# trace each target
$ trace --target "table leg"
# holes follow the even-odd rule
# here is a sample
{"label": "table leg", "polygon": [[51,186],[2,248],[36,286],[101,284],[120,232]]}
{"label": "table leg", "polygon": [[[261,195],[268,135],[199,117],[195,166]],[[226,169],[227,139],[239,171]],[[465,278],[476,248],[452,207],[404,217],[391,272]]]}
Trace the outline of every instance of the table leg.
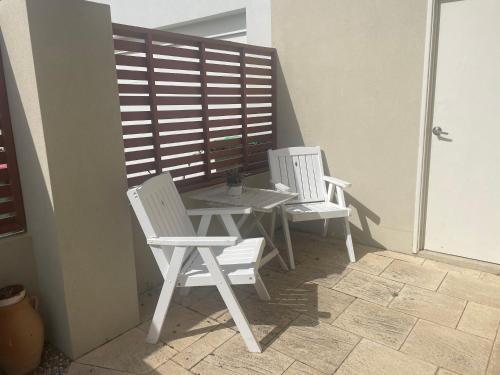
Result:
{"label": "table leg", "polygon": [[255,224],[260,232],[264,237],[266,241],[266,243],[270,246],[272,250],[262,258],[261,262],[261,266],[262,266],[269,261],[272,257],[276,256],[277,257],[281,267],[287,272],[288,268],[285,263],[273,241],[269,234],[268,234],[260,221],[260,219],[256,219]]}
{"label": "table leg", "polygon": [[283,205],[281,205],[281,210],[282,222],[283,230],[284,232],[287,245],[288,253],[289,257],[290,267],[293,271],[295,268],[295,266],[293,252],[289,227],[287,216],[286,207]]}
{"label": "table leg", "polygon": [[269,230],[270,236],[272,241],[274,241],[275,232],[276,224],[276,209],[275,207],[272,211],[271,215],[270,232]]}

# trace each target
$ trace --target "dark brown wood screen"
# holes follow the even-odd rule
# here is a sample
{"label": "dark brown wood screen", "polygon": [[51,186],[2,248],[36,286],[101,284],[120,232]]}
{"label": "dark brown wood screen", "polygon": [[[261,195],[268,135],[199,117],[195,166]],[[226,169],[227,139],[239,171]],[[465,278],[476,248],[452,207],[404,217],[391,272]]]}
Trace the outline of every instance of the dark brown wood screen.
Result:
{"label": "dark brown wood screen", "polygon": [[26,228],[25,216],[17,163],[7,96],[4,73],[1,56],[0,57],[0,157],[0,235],[24,231]]}
{"label": "dark brown wood screen", "polygon": [[238,168],[249,174],[262,172],[268,169],[266,150],[276,147],[276,58],[275,49],[172,33],[123,25],[114,24],[113,29],[127,174],[129,186],[140,184],[150,176],[169,170],[181,190],[187,190],[218,182],[226,175],[228,169]]}

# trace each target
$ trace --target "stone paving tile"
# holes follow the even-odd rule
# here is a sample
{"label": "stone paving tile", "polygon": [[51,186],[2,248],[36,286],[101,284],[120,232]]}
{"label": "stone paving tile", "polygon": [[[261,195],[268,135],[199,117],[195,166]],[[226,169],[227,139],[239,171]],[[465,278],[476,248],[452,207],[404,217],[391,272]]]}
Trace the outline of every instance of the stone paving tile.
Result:
{"label": "stone paving tile", "polygon": [[477,270],[470,269],[457,266],[429,259],[425,259],[425,262],[421,265],[425,268],[427,268],[446,272],[451,273],[462,275],[467,275],[473,277],[479,277],[481,272]]}
{"label": "stone paving tile", "polygon": [[500,374],[500,338],[498,332],[497,335],[496,340],[495,342],[492,350],[489,364],[487,372],[487,375],[496,375]]}
{"label": "stone paving tile", "polygon": [[322,375],[325,374],[321,372],[306,365],[301,362],[297,361],[296,361],[282,374],[285,375]]}
{"label": "stone paving tile", "polygon": [[402,261],[396,260],[390,264],[384,272],[380,276],[385,278],[431,290],[436,290],[439,286],[446,275],[446,272],[424,268],[420,265],[417,265]]}
{"label": "stone paving tile", "polygon": [[[197,300],[190,303],[189,308],[196,311],[205,316],[208,316],[213,319],[216,319],[228,311],[226,305],[217,289],[214,289],[211,293],[200,296]],[[247,289],[238,288],[232,287],[237,299],[240,303],[247,298],[253,294],[255,294],[255,290],[252,286]]]}
{"label": "stone paving tile", "polygon": [[450,371],[446,369],[440,368],[437,373],[436,375],[458,375],[457,373]]}
{"label": "stone paving tile", "polygon": [[489,340],[456,330],[422,320],[418,322],[401,349],[401,351],[412,356],[464,375],[484,374],[485,373],[492,344]]}
{"label": "stone paving tile", "polygon": [[316,319],[330,324],[353,302],[355,298],[346,294],[330,289],[321,286],[314,283],[307,283],[293,289],[293,291],[287,295],[282,296],[281,300],[275,299],[282,305],[284,305],[299,313],[304,314]]}
{"label": "stone paving tile", "polygon": [[138,374],[145,374],[155,369],[175,355],[178,352],[161,342],[154,344],[146,343],[146,333],[137,328],[135,328],[107,343],[88,354],[80,358],[77,362],[85,364]]}
{"label": "stone paving tile", "polygon": [[383,345],[364,339],[363,339],[350,354],[336,373],[336,375],[387,375],[391,374],[418,375],[434,375],[436,371],[437,367],[433,365],[411,357],[407,355],[389,348]]}
{"label": "stone paving tile", "polygon": [[293,359],[271,348],[267,348],[261,353],[250,353],[247,349],[239,335],[237,335],[218,348],[213,354],[208,356],[200,362],[191,370],[194,374],[207,375],[215,375],[238,374],[246,375],[255,374],[281,374],[293,363]]}
{"label": "stone paving tile", "polygon": [[461,318],[457,328],[463,331],[493,340],[495,339],[496,333],[500,320],[500,309],[495,308],[479,304],[473,302],[469,302]]}
{"label": "stone paving tile", "polygon": [[475,302],[489,306],[500,308],[500,285],[469,276],[453,274],[448,274],[438,290],[441,293]]}
{"label": "stone paving tile", "polygon": [[377,255],[384,256],[399,260],[404,261],[415,264],[422,264],[424,263],[424,259],[408,253],[399,252],[387,250],[382,250],[374,248],[373,253]]}
{"label": "stone paving tile", "polygon": [[351,304],[339,317],[333,324],[334,325],[345,330],[396,349],[400,347],[410,332],[417,320],[417,318],[371,303],[358,299]]}
{"label": "stone paving tile", "polygon": [[371,275],[356,271],[352,271],[339,281],[334,287],[334,289],[339,291],[365,300],[385,306],[387,306],[403,287],[402,283],[397,282],[376,276]]}
{"label": "stone paving tile", "polygon": [[323,286],[327,288],[333,288],[342,278],[348,274],[351,270],[345,267],[344,267],[329,263],[322,263],[319,261],[313,260],[300,266],[299,272],[303,281],[317,284]]}
{"label": "stone paving tile", "polygon": [[183,296],[180,291],[184,288],[176,288],[173,299],[175,303],[179,304],[186,307],[190,307],[201,299],[211,295],[218,292],[216,286],[202,286],[198,287],[194,287],[190,288],[189,293]]}
{"label": "stone paving tile", "polygon": [[350,264],[346,267],[356,270],[375,275],[379,275],[393,260],[392,258],[382,256],[369,253],[359,258],[355,263]]}
{"label": "stone paving tile", "polygon": [[[219,322],[179,305],[173,305],[169,310],[160,337],[160,339],[171,347],[180,352],[209,332],[215,329],[219,326]],[[140,329],[148,333],[151,321],[146,321],[139,326]]]}
{"label": "stone paving tile", "polygon": [[154,371],[153,371],[152,375],[188,375],[192,374],[191,372],[185,369],[179,365],[169,360]]}
{"label": "stone paving tile", "polygon": [[498,275],[493,274],[484,272],[482,272],[479,277],[481,280],[500,285],[500,276]]}
{"label": "stone paving tile", "polygon": [[115,370],[108,369],[97,367],[81,364],[73,362],[70,366],[66,375],[132,375],[128,373]]}
{"label": "stone paving tile", "polygon": [[160,288],[155,288],[140,294],[138,298],[139,306],[139,314],[141,322],[152,319],[153,314],[159,297],[160,292]]}
{"label": "stone paving tile", "polygon": [[183,350],[173,358],[173,360],[187,369],[191,368],[218,347],[235,335],[236,335],[236,331],[221,325],[198,340]]}
{"label": "stone paving tile", "polygon": [[403,288],[394,299],[389,306],[390,308],[427,320],[453,328],[457,325],[466,305],[466,301],[464,300],[412,286],[406,285]]}
{"label": "stone paving tile", "polygon": [[[264,301],[251,297],[241,303],[242,308],[249,322],[256,337],[262,344],[266,344],[273,340],[279,333],[283,331],[292,320],[296,319],[299,313],[290,308],[287,304],[280,302],[287,299],[291,293],[291,298],[295,298],[295,289],[291,288],[287,291],[283,291],[278,298],[278,295],[270,302]],[[217,319],[218,322],[225,324],[235,330],[237,329],[228,311]]]}
{"label": "stone paving tile", "polygon": [[329,374],[334,372],[358,342],[360,338],[356,335],[325,323],[319,323],[314,319],[304,315],[300,315],[272,344],[271,347],[286,355],[302,362],[315,369]]}

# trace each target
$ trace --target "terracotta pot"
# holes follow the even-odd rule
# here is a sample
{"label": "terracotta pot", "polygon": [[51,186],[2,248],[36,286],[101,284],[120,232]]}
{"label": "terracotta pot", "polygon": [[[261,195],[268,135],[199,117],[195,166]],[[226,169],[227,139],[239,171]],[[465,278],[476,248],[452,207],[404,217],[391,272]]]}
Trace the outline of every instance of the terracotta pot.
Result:
{"label": "terracotta pot", "polygon": [[0,289],[0,369],[4,371],[8,375],[23,375],[28,373],[35,369],[39,365],[43,348],[44,338],[43,324],[40,316],[36,310],[37,307],[36,300],[26,297],[25,289],[19,285],[14,285]]}

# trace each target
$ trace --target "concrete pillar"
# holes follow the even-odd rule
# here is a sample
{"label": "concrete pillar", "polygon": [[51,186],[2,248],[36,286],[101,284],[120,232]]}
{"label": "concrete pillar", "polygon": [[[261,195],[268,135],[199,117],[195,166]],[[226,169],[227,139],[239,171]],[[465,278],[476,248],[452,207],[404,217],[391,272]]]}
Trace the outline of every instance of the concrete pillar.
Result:
{"label": "concrete pillar", "polygon": [[26,211],[28,231],[32,237],[43,313],[49,340],[73,359],[138,324],[138,306],[130,211],[126,199],[126,181],[109,6],[79,0],[1,0],[0,5],[0,20],[3,59],[10,107]]}

